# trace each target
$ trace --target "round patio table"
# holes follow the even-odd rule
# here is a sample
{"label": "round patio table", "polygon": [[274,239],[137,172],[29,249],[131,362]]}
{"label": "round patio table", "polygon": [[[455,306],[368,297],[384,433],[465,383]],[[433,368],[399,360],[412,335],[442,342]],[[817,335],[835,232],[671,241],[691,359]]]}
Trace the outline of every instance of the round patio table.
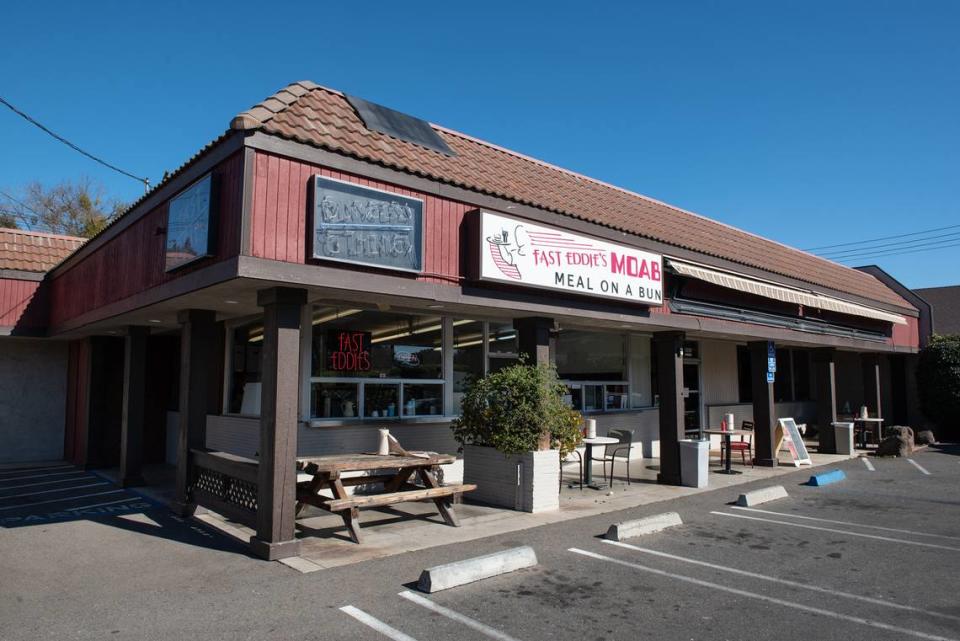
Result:
{"label": "round patio table", "polygon": [[753,434],[753,432],[748,430],[731,430],[709,429],[704,431],[704,433],[713,435],[714,434],[724,436],[724,445],[727,451],[727,455],[724,468],[715,472],[718,473],[733,475],[742,474],[742,472],[731,468],[731,461],[732,459],[730,446],[731,444],[731,436],[736,435],[740,435]]}
{"label": "round patio table", "polygon": [[586,486],[592,489],[599,490],[606,487],[606,483],[593,483],[592,462],[593,461],[592,450],[594,445],[608,445],[615,444],[619,442],[618,438],[606,437],[594,437],[592,438],[584,438],[582,442],[586,445],[585,454],[586,463],[584,467],[584,481]]}

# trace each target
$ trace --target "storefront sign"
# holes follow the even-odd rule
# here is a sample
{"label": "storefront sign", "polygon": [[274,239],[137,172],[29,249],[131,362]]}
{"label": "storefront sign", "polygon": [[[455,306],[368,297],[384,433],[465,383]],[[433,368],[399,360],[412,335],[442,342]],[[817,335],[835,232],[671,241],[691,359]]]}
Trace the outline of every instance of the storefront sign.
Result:
{"label": "storefront sign", "polygon": [[208,174],[170,200],[168,205],[165,250],[165,271],[172,271],[214,253],[215,222],[214,209],[214,175]]}
{"label": "storefront sign", "polygon": [[330,178],[314,176],[314,232],[312,254],[313,258],[369,265],[391,269],[418,272],[423,270],[423,201]]}
{"label": "storefront sign", "polygon": [[485,212],[480,213],[480,279],[631,301],[654,305],[662,305],[662,256],[655,254]]}
{"label": "storefront sign", "polygon": [[368,332],[331,329],[327,331],[326,356],[329,369],[338,372],[351,373],[369,371],[372,366],[370,351],[372,343],[372,334]]}

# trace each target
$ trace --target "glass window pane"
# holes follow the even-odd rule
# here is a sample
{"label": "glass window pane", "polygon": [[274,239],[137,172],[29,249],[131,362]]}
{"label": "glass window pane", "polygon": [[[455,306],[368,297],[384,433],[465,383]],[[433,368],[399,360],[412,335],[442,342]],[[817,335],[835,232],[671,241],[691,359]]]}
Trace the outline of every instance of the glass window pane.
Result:
{"label": "glass window pane", "polygon": [[422,416],[442,414],[443,400],[443,384],[427,384],[403,383],[403,416]]}
{"label": "glass window pane", "polygon": [[630,375],[631,380],[630,393],[630,401],[629,406],[635,408],[653,406],[652,381],[651,342],[650,337],[629,335]]}
{"label": "glass window pane", "polygon": [[603,385],[583,385],[582,391],[583,395],[583,407],[582,411],[588,412],[593,411],[600,411],[604,410]]}
{"label": "glass window pane", "polygon": [[399,405],[399,384],[365,383],[364,388],[364,410],[365,416],[374,418],[389,417],[397,417]]}
{"label": "glass window pane", "polygon": [[792,395],[792,383],[790,353],[788,349],[776,349],[776,356],[777,370],[775,374],[774,387],[774,396],[776,402],[788,402],[793,400]]}
{"label": "glass window pane", "polygon": [[417,316],[351,309],[317,308],[314,313],[312,375],[318,377],[407,378],[430,379],[442,379],[441,322],[438,316]]}
{"label": "glass window pane", "polygon": [[228,408],[228,412],[256,416],[260,415],[260,394],[263,328],[262,320],[233,329],[233,348],[231,356],[231,365]]}
{"label": "glass window pane", "polygon": [[605,406],[607,410],[617,410],[628,409],[629,405],[628,385],[606,385],[606,391]]}
{"label": "glass window pane", "polygon": [[489,353],[492,358],[499,356],[512,357],[516,358],[518,350],[518,346],[517,333],[511,322],[489,322]]}
{"label": "glass window pane", "polygon": [[472,382],[482,377],[484,372],[483,361],[483,323],[479,321],[455,320],[453,330],[453,407],[449,413],[459,415],[461,411],[462,398],[467,389]]}
{"label": "glass window pane", "polygon": [[313,382],[311,386],[311,416],[315,418],[352,418],[358,415],[359,384],[355,383],[343,382],[334,383],[328,382]]}
{"label": "glass window pane", "polygon": [[562,330],[558,336],[556,350],[556,364],[560,378],[572,380],[627,381],[625,350],[625,336],[621,334],[572,330]]}

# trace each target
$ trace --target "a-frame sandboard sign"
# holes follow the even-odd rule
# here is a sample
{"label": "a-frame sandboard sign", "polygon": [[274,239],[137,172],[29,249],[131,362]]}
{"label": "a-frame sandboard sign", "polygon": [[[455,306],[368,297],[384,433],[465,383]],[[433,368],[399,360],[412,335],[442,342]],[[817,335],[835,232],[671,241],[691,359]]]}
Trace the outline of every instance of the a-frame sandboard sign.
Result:
{"label": "a-frame sandboard sign", "polygon": [[802,464],[812,465],[811,459],[803,441],[798,427],[793,418],[782,418],[778,420],[778,426],[776,432],[776,445],[774,452],[778,452],[783,444],[786,444],[792,456],[794,465],[798,467]]}

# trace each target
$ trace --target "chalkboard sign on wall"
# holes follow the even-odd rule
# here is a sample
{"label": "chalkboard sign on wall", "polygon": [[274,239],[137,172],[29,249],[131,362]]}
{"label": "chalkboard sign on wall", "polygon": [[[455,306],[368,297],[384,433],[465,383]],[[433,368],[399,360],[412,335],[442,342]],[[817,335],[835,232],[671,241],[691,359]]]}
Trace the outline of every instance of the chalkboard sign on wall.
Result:
{"label": "chalkboard sign on wall", "polygon": [[319,176],[314,177],[313,237],[312,258],[368,265],[390,269],[419,272],[423,269],[423,200]]}

